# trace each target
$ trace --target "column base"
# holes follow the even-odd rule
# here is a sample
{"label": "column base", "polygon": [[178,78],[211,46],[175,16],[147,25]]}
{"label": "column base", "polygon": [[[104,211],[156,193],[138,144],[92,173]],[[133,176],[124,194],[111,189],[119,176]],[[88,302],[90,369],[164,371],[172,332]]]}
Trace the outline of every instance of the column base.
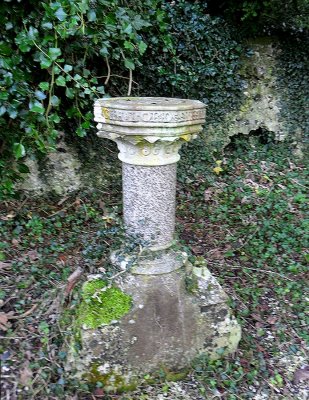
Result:
{"label": "column base", "polygon": [[[241,335],[241,329],[227,304],[227,296],[217,281],[205,267],[192,267],[190,272],[183,269],[160,275],[128,274],[117,281],[112,289],[101,289],[102,296],[97,311],[109,315],[104,324],[89,327],[89,320],[81,303],[81,315],[77,317],[76,336],[80,338],[80,350],[76,351],[76,346],[72,346],[68,368],[76,371],[79,378],[95,383],[101,381],[105,392],[119,392],[133,389],[142,382],[150,382],[163,371],[173,375],[188,369],[195,357],[205,354],[212,360],[236,351]],[[115,297],[109,304],[107,296]],[[88,280],[84,286],[83,292],[87,291]],[[91,298],[98,299],[98,292]],[[100,316],[93,321],[100,323]],[[112,319],[113,311],[117,317]],[[185,377],[179,374],[179,378]]]}
{"label": "column base", "polygon": [[136,251],[128,253],[127,250],[120,249],[112,253],[110,258],[112,263],[113,264],[123,270],[128,270],[131,274],[152,275],[157,275],[166,274],[179,269],[184,266],[187,261],[187,255],[184,251],[178,250],[169,247],[165,249],[157,250],[144,248],[139,252]]}

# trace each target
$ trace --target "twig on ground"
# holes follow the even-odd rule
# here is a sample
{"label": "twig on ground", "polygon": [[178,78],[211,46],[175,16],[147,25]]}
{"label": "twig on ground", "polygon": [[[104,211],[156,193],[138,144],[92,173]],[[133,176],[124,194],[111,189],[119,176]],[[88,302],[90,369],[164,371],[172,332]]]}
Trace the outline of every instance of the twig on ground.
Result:
{"label": "twig on ground", "polygon": [[71,292],[80,278],[83,272],[83,269],[79,267],[68,277],[67,282],[67,284],[65,290],[65,297],[67,297]]}
{"label": "twig on ground", "polygon": [[29,310],[20,315],[16,316],[9,316],[8,319],[12,320],[10,319],[16,320],[24,318],[31,314],[36,308],[37,308],[38,304],[34,304]]}
{"label": "twig on ground", "polygon": [[231,269],[242,269],[242,270],[246,269],[263,273],[268,274],[276,275],[288,280],[294,282],[294,280],[276,272],[272,271],[268,271],[263,269],[252,268],[248,267],[237,266],[233,267],[228,267]]}
{"label": "twig on ground", "polygon": [[76,199],[73,203],[66,207],[62,208],[62,209],[57,211],[53,213],[48,215],[48,217],[51,217],[55,215],[59,214],[59,213],[67,210],[76,204]]}

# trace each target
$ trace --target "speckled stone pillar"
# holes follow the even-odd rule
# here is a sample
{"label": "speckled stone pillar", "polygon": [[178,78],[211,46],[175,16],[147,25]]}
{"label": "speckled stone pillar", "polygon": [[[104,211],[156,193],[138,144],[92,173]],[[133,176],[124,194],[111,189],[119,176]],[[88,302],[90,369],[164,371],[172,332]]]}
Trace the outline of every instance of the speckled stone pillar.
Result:
{"label": "speckled stone pillar", "polygon": [[[111,256],[113,263],[124,271],[116,274],[112,285],[132,300],[131,309],[119,314],[121,306],[121,295],[118,303],[111,307],[110,302],[104,303],[104,297],[109,292],[101,290],[93,294],[95,305],[93,321],[105,319],[97,318],[102,309],[103,316],[111,315],[106,324],[86,325],[89,319],[80,316],[78,320],[81,349],[71,357],[80,378],[103,383],[103,392],[129,390],[147,379],[153,379],[163,370],[173,378],[173,373],[186,370],[197,355],[203,354],[213,359],[235,351],[240,339],[240,327],[229,308],[226,295],[221,287],[200,259],[194,264],[189,263],[185,254],[174,240],[175,210],[176,164],[180,157],[178,151],[183,143],[193,138],[201,131],[205,116],[205,106],[199,101],[159,98],[117,98],[98,100],[95,104],[95,119],[98,123],[98,136],[115,140],[120,151],[119,158],[123,163],[123,192],[124,220],[129,244],[133,241],[138,245],[136,251],[125,245]],[[117,311],[118,319],[112,317],[114,307]],[[104,279],[104,276],[95,276],[88,279]],[[105,283],[98,282],[99,287],[105,288]],[[91,309],[91,303],[87,302],[87,309]],[[102,293],[102,300],[98,302]]]}
{"label": "speckled stone pillar", "polygon": [[175,220],[176,171],[176,163],[172,164],[151,167],[134,165],[123,163],[123,205],[124,221],[128,234],[133,237],[141,238],[141,241],[154,250],[165,249],[171,246],[174,240]]}

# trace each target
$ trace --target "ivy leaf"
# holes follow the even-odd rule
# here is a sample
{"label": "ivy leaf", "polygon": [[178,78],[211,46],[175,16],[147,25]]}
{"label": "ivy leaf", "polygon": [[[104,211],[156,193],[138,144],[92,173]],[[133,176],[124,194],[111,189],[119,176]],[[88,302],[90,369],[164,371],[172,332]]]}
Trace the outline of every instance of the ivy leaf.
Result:
{"label": "ivy leaf", "polygon": [[57,81],[55,81],[58,86],[64,86],[62,87],[66,86],[66,81],[64,77],[63,76],[59,76],[56,80]]}
{"label": "ivy leaf", "polygon": [[132,51],[134,50],[134,47],[132,43],[127,41],[124,42],[124,47],[129,50]]}
{"label": "ivy leaf", "polygon": [[45,91],[49,89],[49,82],[41,82],[39,85],[40,88]]}
{"label": "ivy leaf", "polygon": [[19,159],[25,156],[26,153],[25,148],[21,143],[14,143],[13,148],[13,152],[14,154],[16,159]]}
{"label": "ivy leaf", "polygon": [[55,114],[51,114],[49,117],[49,120],[55,123],[59,123],[60,122],[60,118],[58,114],[57,113],[53,113]]}
{"label": "ivy leaf", "polygon": [[31,48],[32,42],[28,37],[26,32],[24,31],[22,31],[16,36],[15,41],[19,48],[22,52],[28,52]]}
{"label": "ivy leaf", "polygon": [[16,118],[18,114],[17,110],[13,107],[9,107],[7,111],[8,112],[11,119],[15,119]]}
{"label": "ivy leaf", "polygon": [[129,70],[133,70],[135,69],[135,65],[133,61],[130,59],[125,59],[124,63],[126,68],[131,69]]}
{"label": "ivy leaf", "polygon": [[37,90],[35,91],[35,95],[38,100],[42,100],[46,99],[46,97],[45,93],[41,92],[43,91]]}
{"label": "ivy leaf", "polygon": [[2,116],[6,111],[6,107],[5,106],[1,106],[0,109],[0,116]]}
{"label": "ivy leaf", "polygon": [[66,87],[66,92],[65,90],[66,97],[70,98],[71,99],[75,98],[74,97],[74,93],[73,89]]}
{"label": "ivy leaf", "polygon": [[64,70],[65,72],[69,72],[73,70],[73,66],[66,64],[64,66]]}
{"label": "ivy leaf", "polygon": [[143,55],[147,48],[147,44],[145,42],[141,41],[140,43],[139,41],[138,48],[139,52],[142,56]]}
{"label": "ivy leaf", "polygon": [[130,34],[132,33],[133,29],[132,25],[130,24],[129,24],[123,29],[123,33]]}
{"label": "ivy leaf", "polygon": [[29,167],[25,164],[19,164],[18,167],[19,172],[22,173],[30,173],[30,171]]}
{"label": "ivy leaf", "polygon": [[58,106],[60,103],[60,99],[55,95],[54,94],[51,98],[51,105],[54,106]]}
{"label": "ivy leaf", "polygon": [[90,10],[87,14],[88,20],[90,22],[96,21],[97,17],[96,19],[96,12],[94,10]]}
{"label": "ivy leaf", "polygon": [[38,30],[35,28],[31,26],[30,27],[28,31],[28,38],[31,40],[36,40],[36,39],[38,35]]}
{"label": "ivy leaf", "polygon": [[45,22],[47,23],[43,23],[42,26],[41,24],[42,28],[47,29],[52,29],[53,27],[52,23],[50,22]]}
{"label": "ivy leaf", "polygon": [[29,108],[31,112],[40,114],[44,114],[45,110],[44,106],[39,101],[29,102]]}
{"label": "ivy leaf", "polygon": [[104,86],[100,86],[95,89],[100,93],[105,93],[105,87]]}
{"label": "ivy leaf", "polygon": [[61,49],[59,48],[49,48],[48,53],[49,56],[52,61],[53,59],[53,61],[57,59],[61,54]]}
{"label": "ivy leaf", "polygon": [[148,27],[151,26],[151,23],[147,22],[147,21],[142,19],[140,16],[141,15],[136,15],[133,21],[133,25],[137,31],[144,27]]}
{"label": "ivy leaf", "polygon": [[40,61],[40,65],[42,69],[46,69],[50,67],[52,63],[52,61],[44,56],[42,54]]}
{"label": "ivy leaf", "polygon": [[88,129],[89,128],[91,123],[89,122],[91,121],[84,121],[82,124],[82,128],[84,128]]}
{"label": "ivy leaf", "polygon": [[108,50],[106,46],[105,46],[101,47],[101,48],[99,52],[102,56],[104,56],[108,55]]}
{"label": "ivy leaf", "polygon": [[86,130],[81,127],[77,128],[76,132],[77,136],[81,137],[85,137],[87,133],[86,134]]}
{"label": "ivy leaf", "polygon": [[58,20],[63,21],[66,19],[67,14],[63,9],[61,6],[55,13],[55,17],[56,16]]}

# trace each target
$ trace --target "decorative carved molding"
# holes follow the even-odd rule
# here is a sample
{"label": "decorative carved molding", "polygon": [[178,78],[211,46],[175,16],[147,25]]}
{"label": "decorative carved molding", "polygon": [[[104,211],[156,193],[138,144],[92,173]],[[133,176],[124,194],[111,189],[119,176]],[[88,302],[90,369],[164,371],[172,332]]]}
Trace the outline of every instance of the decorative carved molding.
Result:
{"label": "decorative carved molding", "polygon": [[122,98],[100,99],[96,101],[94,110],[95,116],[95,121],[99,122],[97,126],[99,137],[111,139],[117,143],[120,152],[119,159],[129,164],[151,166],[171,164],[177,162],[180,157],[178,152],[182,144],[195,138],[202,129],[202,125],[205,121],[205,105],[200,101],[168,98],[150,98]]}

